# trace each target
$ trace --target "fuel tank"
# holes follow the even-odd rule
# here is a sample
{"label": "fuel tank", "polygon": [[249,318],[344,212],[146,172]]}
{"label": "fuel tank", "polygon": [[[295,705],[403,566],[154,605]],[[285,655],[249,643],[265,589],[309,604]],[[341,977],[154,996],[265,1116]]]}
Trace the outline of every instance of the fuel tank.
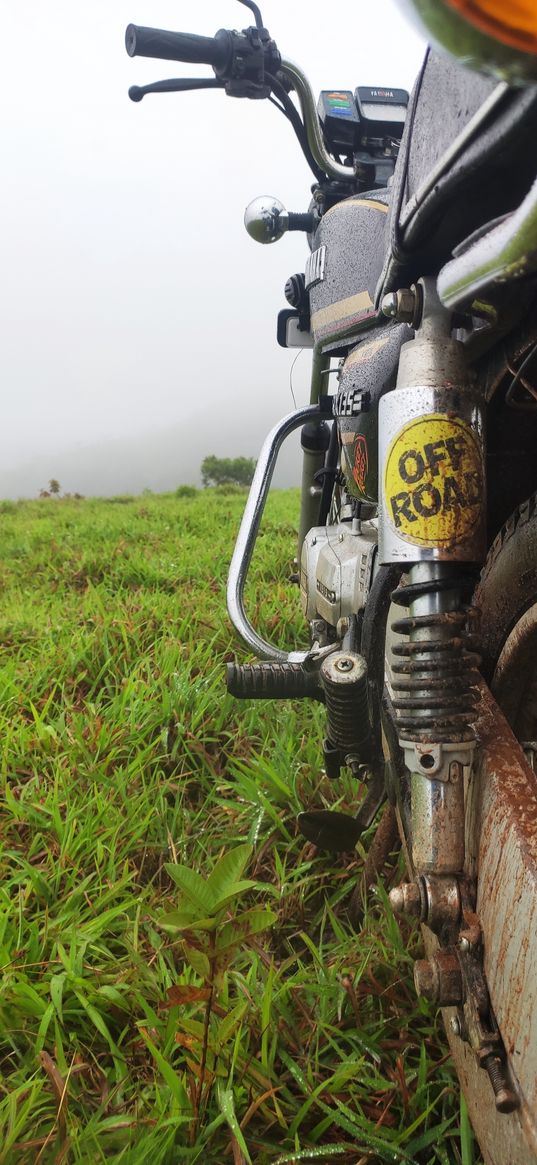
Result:
{"label": "fuel tank", "polygon": [[317,229],[312,252],[306,264],[305,281],[310,296],[311,326],[315,342],[330,345],[368,328],[376,321],[377,313],[374,305],[375,291],[382,269],[387,245],[386,226],[389,206],[387,190],[383,189],[345,199],[325,212]]}
{"label": "fuel tank", "polygon": [[339,389],[334,399],[334,413],[337,419],[342,451],[342,466],[350,493],[361,500],[377,503],[379,483],[378,462],[378,409],[381,396],[395,387],[401,346],[411,338],[412,332],[406,324],[385,323],[378,326],[368,338],[364,338],[348,355],[340,372]]}

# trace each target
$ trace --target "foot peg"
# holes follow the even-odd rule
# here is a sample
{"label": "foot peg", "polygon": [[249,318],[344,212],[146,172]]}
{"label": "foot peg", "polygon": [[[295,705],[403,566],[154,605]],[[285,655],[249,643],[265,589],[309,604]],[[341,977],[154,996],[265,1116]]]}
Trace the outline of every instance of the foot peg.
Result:
{"label": "foot peg", "polygon": [[338,778],[342,765],[348,765],[357,776],[361,767],[369,761],[371,756],[372,734],[369,701],[367,664],[364,658],[356,652],[338,650],[324,659],[320,669],[320,680],[324,693],[327,712],[327,736],[323,747],[326,773],[331,779]]}
{"label": "foot peg", "polygon": [[240,699],[288,699],[311,698],[323,701],[323,693],[320,686],[317,672],[307,670],[299,663],[282,663],[266,661],[243,665],[228,664],[226,681],[229,694]]}

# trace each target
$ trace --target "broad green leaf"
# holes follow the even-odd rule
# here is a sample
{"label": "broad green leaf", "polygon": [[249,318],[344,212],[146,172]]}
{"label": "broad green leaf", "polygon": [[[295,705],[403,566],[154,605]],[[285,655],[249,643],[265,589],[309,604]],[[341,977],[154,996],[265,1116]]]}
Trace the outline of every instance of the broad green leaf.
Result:
{"label": "broad green leaf", "polygon": [[210,979],[210,965],[209,960],[204,953],[194,948],[189,946],[185,943],[183,948],[185,957],[193,969],[199,976],[205,980]]}
{"label": "broad green leaf", "polygon": [[265,908],[252,908],[229,922],[225,923],[217,935],[216,948],[218,953],[234,946],[246,944],[252,936],[274,925],[278,917],[272,910]]}
{"label": "broad green leaf", "polygon": [[194,909],[197,917],[204,917],[213,913],[215,909],[215,898],[212,890],[209,885],[209,880],[202,878],[200,874],[186,866],[166,863],[165,869],[182,892],[184,896]]}
{"label": "broad green leaf", "polygon": [[233,1034],[237,1026],[241,1021],[248,1008],[248,1003],[243,1000],[237,1004],[225,1018],[219,1024],[216,1034],[216,1040],[221,1048]]}
{"label": "broad green leaf", "polygon": [[194,913],[182,910],[177,910],[166,913],[158,919],[158,925],[169,932],[204,930],[208,931],[213,929],[217,926],[218,920],[213,917],[198,918]]}
{"label": "broad green leaf", "polygon": [[215,902],[219,904],[236,893],[236,885],[240,884],[240,880],[254,849],[248,842],[231,849],[219,859],[208,878],[206,884],[213,896]]}
{"label": "broad green leaf", "polygon": [[248,890],[258,886],[258,883],[252,880],[241,880],[234,883],[229,887],[227,894],[223,897],[219,898],[218,905],[220,909],[225,906],[229,905],[234,899],[243,894]]}

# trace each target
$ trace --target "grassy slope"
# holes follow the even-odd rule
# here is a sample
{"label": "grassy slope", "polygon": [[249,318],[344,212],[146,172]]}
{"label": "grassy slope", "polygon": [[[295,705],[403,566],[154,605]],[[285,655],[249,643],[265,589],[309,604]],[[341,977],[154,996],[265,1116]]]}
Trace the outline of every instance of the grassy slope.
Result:
{"label": "grassy slope", "polygon": [[[299,706],[234,703],[225,693],[222,664],[235,650],[225,614],[224,579],[244,499],[208,491],[192,499],[163,496],[111,501],[1,503],[2,772],[0,930],[1,1163],[70,1162],[170,1165],[176,1162],[291,1162],[303,1160],[473,1165],[470,1137],[434,1017],[415,997],[409,978],[418,936],[400,933],[384,901],[369,913],[362,934],[352,932],[346,909],[362,861],[327,861],[296,835],[295,816],[302,804],[352,806],[352,782],[330,783],[319,775],[320,711]],[[164,863],[180,861],[206,874],[223,851],[247,839],[256,847],[246,875],[259,883],[247,892],[251,903],[278,910],[278,925],[235,955],[217,991],[209,1022],[206,1078],[200,1093],[200,1065],[205,1005],[200,1001],[175,1005],[170,987],[200,984],[175,941],[159,927],[159,915],[176,904],[178,893]],[[286,645],[302,631],[296,591],[284,582],[294,550],[295,493],[272,496],[256,565],[263,580],[249,607],[270,635]]]}

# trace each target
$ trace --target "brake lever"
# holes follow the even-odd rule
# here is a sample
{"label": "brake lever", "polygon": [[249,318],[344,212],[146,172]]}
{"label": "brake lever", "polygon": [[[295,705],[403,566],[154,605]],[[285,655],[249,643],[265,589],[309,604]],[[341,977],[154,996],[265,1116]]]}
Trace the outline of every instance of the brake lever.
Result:
{"label": "brake lever", "polygon": [[259,32],[263,31],[264,25],[260,10],[254,0],[239,0],[239,2],[250,9],[254,15],[256,26]]}
{"label": "brake lever", "polygon": [[174,78],[159,81],[143,86],[131,86],[128,91],[129,98],[134,102],[140,102],[146,94],[164,92],[181,92],[190,90],[205,89],[223,88],[225,83],[218,78]]}

